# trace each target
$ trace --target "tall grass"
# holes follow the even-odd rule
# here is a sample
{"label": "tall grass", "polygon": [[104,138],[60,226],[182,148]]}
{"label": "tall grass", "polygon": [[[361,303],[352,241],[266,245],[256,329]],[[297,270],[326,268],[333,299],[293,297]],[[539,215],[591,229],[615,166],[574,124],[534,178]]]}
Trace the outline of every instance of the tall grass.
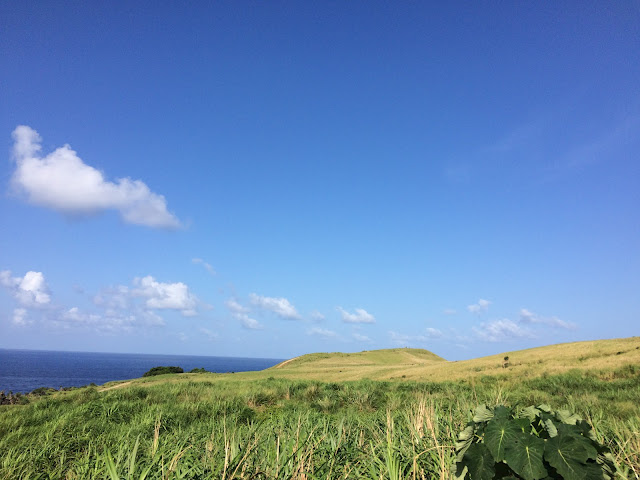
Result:
{"label": "tall grass", "polygon": [[19,406],[0,406],[0,479],[56,478],[75,479],[323,479],[358,478],[375,479],[448,479],[455,459],[453,449],[457,434],[470,418],[470,412],[477,403],[521,405],[546,402],[555,408],[569,408],[591,421],[601,441],[610,445],[624,471],[632,478],[640,478],[640,411],[636,401],[640,396],[640,378],[632,373],[607,380],[577,372],[520,382],[487,376],[474,382],[400,383],[366,381],[334,383],[266,379],[252,382],[233,381],[205,375],[174,382],[133,386],[101,392],[94,388],[62,392]]}

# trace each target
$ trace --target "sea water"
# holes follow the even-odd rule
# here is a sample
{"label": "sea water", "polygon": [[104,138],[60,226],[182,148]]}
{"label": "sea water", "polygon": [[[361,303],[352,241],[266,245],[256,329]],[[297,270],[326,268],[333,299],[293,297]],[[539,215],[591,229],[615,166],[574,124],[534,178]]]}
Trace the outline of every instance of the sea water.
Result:
{"label": "sea water", "polygon": [[71,352],[24,350],[0,349],[0,391],[26,393],[40,387],[49,387],[58,389],[62,387],[81,386],[93,383],[100,385],[110,381],[138,378],[153,367],[160,366],[180,366],[186,372],[194,368],[203,368],[208,371],[220,373],[263,370],[283,361],[279,359],[199,356],[150,354],[134,354]]}

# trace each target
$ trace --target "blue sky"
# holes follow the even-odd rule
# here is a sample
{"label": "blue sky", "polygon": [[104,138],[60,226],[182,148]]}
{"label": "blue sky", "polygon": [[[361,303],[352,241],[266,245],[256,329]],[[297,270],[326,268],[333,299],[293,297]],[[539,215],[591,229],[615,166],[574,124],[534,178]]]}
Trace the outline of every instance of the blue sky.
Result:
{"label": "blue sky", "polygon": [[0,204],[0,348],[166,353],[284,358],[315,351],[355,351],[402,346],[426,348],[452,361],[551,343],[637,335],[640,309],[640,8],[636,2],[454,2],[343,2],[202,2],[187,6],[176,2],[4,2],[0,7],[0,138],[4,138]]}

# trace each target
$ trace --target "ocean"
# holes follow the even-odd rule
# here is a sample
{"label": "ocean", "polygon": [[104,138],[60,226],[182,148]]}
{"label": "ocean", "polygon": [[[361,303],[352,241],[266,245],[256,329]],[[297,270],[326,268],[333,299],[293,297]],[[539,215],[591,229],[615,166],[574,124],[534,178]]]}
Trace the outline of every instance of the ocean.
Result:
{"label": "ocean", "polygon": [[110,381],[138,378],[154,366],[178,366],[183,368],[185,372],[195,368],[204,368],[209,371],[219,373],[263,370],[279,363],[281,359],[200,356],[150,354],[134,354],[71,352],[24,350],[0,349],[0,391],[26,393],[40,387],[50,387],[58,389],[62,387],[81,386],[93,383],[100,385]]}

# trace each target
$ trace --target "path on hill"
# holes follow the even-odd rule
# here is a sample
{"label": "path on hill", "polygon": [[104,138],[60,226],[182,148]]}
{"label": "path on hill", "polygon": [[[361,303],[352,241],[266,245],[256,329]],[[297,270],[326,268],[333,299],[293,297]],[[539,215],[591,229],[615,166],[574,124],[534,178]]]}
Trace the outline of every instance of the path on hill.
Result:
{"label": "path on hill", "polygon": [[101,389],[103,390],[101,391],[105,391],[113,389],[121,388],[128,385],[132,383],[132,381],[128,381],[121,383]]}
{"label": "path on hill", "polygon": [[294,357],[279,364],[274,367],[276,368],[280,368],[284,366],[290,362],[301,357]]}

